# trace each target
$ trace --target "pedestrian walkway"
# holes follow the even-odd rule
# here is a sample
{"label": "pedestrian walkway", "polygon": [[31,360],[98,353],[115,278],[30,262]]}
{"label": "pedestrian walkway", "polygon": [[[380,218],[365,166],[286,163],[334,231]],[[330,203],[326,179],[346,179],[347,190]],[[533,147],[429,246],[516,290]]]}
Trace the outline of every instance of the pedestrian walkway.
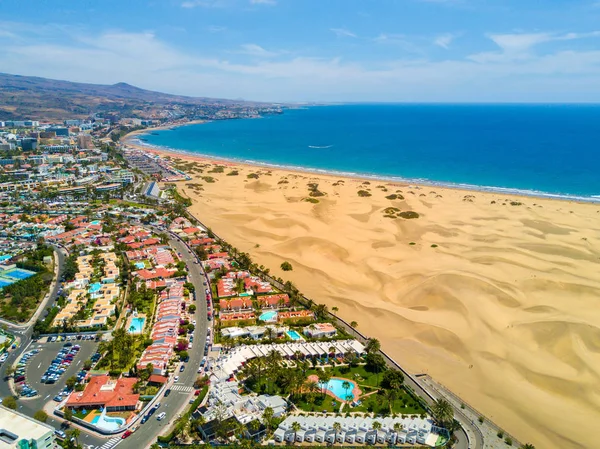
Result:
{"label": "pedestrian walkway", "polygon": [[111,449],[118,445],[122,440],[122,438],[118,437],[114,437],[116,438],[112,438],[106,442],[106,443],[99,447],[99,449]]}
{"label": "pedestrian walkway", "polygon": [[194,388],[192,386],[188,386],[180,384],[174,384],[171,388],[171,390],[176,391],[189,392],[194,391]]}

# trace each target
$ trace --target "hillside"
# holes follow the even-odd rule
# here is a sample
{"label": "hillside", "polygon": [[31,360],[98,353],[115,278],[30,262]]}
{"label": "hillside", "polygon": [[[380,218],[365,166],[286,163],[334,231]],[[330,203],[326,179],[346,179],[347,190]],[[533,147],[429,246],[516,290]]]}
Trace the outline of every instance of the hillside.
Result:
{"label": "hillside", "polygon": [[80,83],[36,77],[13,75],[0,73],[0,120],[22,119],[45,120],[61,120],[67,117],[74,118],[84,118],[93,113],[106,112],[118,113],[124,116],[150,117],[165,109],[190,110],[229,106],[251,106],[251,102],[180,96],[146,90],[124,83],[105,85]]}

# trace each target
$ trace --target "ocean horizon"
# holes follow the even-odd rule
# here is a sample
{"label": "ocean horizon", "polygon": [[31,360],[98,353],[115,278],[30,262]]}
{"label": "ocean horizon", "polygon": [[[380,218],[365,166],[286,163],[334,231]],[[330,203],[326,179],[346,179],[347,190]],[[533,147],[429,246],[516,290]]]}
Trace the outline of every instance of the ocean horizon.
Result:
{"label": "ocean horizon", "polygon": [[600,105],[570,104],[380,104],[313,106],[286,110],[284,114],[267,116],[257,119],[224,120],[153,131],[137,136],[141,144],[172,151],[264,166],[447,187],[588,201],[600,201],[600,183],[597,173],[600,155],[594,144],[600,136]]}

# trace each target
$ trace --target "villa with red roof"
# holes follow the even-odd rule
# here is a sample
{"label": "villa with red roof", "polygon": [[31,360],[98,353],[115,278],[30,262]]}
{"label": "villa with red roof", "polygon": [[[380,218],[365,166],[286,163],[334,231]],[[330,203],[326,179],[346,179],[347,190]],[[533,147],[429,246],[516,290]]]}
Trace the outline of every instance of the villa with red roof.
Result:
{"label": "villa with red roof", "polygon": [[260,296],[256,298],[261,307],[275,308],[280,307],[287,307],[289,304],[289,296],[286,294],[277,294],[273,295]]}
{"label": "villa with red roof", "polygon": [[72,409],[91,409],[104,408],[108,412],[117,411],[136,410],[140,395],[133,393],[133,386],[139,380],[135,377],[129,378],[122,377],[116,380],[111,379],[109,375],[100,375],[91,377],[83,392],[72,392],[65,406]]}
{"label": "villa with red roof", "polygon": [[272,287],[270,283],[262,280],[259,277],[253,276],[244,280],[246,290],[251,290],[257,293],[268,293],[272,291]]}
{"label": "villa with red roof", "polygon": [[175,269],[170,269],[159,267],[154,270],[150,270],[144,269],[132,273],[136,276],[144,280],[153,280],[159,278],[168,278],[173,276],[177,270]]}
{"label": "villa with red roof", "polygon": [[226,299],[224,298],[219,300],[219,305],[221,312],[226,311],[233,310],[237,311],[247,309],[252,309],[253,306],[251,298],[242,298],[238,297],[236,298]]}

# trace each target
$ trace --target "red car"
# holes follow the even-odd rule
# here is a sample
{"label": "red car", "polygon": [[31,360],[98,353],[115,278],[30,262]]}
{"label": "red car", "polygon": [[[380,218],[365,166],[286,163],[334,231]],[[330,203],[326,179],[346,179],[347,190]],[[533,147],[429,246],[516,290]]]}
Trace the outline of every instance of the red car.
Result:
{"label": "red car", "polygon": [[122,436],[122,439],[124,439],[130,436],[134,432],[132,432],[129,430],[128,430],[124,432]]}

